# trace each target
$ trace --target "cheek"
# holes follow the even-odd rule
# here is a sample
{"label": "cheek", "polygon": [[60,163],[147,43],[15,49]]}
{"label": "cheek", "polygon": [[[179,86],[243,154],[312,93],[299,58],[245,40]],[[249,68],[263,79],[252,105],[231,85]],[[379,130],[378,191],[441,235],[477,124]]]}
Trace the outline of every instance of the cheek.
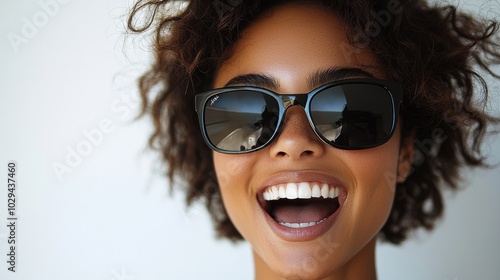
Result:
{"label": "cheek", "polygon": [[228,190],[228,186],[233,183],[233,177],[243,170],[244,170],[247,165],[244,160],[238,160],[238,156],[221,154],[216,152],[213,152],[214,167],[219,185],[223,194]]}
{"label": "cheek", "polygon": [[371,195],[390,193],[394,193],[396,180],[398,157],[398,152],[397,148],[381,147],[378,149],[370,150],[366,151],[359,155],[355,154],[350,156],[349,161],[352,167],[351,169],[356,179],[356,186],[365,194],[373,194]]}
{"label": "cheek", "polygon": [[356,151],[352,151],[345,160],[350,164],[356,183],[356,191],[361,191],[360,195],[367,199],[374,197],[383,198],[387,197],[392,199],[395,191],[400,145],[400,127],[398,126],[392,137],[388,142],[381,146],[371,149]]}
{"label": "cheek", "polygon": [[214,162],[214,166],[224,205],[231,220],[240,233],[245,237],[248,225],[248,216],[252,211],[252,205],[251,203],[254,199],[249,186],[254,169],[255,153],[243,155],[230,155],[214,152],[213,156]]}
{"label": "cheek", "polygon": [[350,220],[356,223],[351,226],[363,235],[362,239],[366,239],[376,234],[382,227],[385,223],[391,210],[394,197],[399,145],[399,139],[393,139],[385,145],[372,149],[348,152],[345,161],[349,166],[350,171],[354,180],[354,184],[345,205],[348,209],[354,219]]}

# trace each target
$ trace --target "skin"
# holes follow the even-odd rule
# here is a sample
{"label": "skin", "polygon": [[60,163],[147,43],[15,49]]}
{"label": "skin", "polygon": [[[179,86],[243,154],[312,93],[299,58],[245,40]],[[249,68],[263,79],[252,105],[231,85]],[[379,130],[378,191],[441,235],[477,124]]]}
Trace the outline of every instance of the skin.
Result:
{"label": "skin", "polygon": [[[286,113],[283,130],[270,146],[256,152],[240,155],[231,155],[214,152],[214,164],[224,204],[233,223],[246,240],[252,245],[256,279],[376,279],[375,258],[376,236],[387,219],[391,209],[396,181],[403,181],[409,170],[412,147],[411,141],[401,141],[399,125],[391,139],[382,146],[365,150],[351,151],[337,149],[325,144],[314,134],[301,107],[293,105]],[[348,43],[345,26],[335,14],[315,6],[303,4],[287,4],[267,12],[245,30],[242,37],[235,45],[231,57],[221,65],[214,80],[214,88],[224,87],[235,77],[250,74],[257,74],[272,77],[277,81],[277,88],[271,89],[279,93],[304,93],[313,89],[308,79],[312,74],[331,68],[359,68],[380,79],[385,79],[384,72],[377,64],[375,58],[366,47],[355,52],[346,52],[339,45]],[[333,226],[318,238],[299,242],[285,240],[276,235],[265,221],[257,199],[258,193],[266,179],[282,174],[289,176],[292,183],[299,179],[305,170],[333,176],[343,181],[347,196]]]}

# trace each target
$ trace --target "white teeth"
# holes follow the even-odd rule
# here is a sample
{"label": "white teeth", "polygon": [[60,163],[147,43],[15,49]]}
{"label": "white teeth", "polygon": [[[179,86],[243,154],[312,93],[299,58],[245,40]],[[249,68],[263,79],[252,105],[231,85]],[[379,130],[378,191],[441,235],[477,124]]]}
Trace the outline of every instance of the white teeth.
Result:
{"label": "white teeth", "polygon": [[319,198],[321,195],[321,191],[318,184],[316,183],[313,184],[312,193],[312,197],[317,198]]}
{"label": "white teeth", "polygon": [[284,187],[283,185],[279,187],[279,198],[275,198],[277,199],[282,198],[287,198],[286,191],[285,185]]}
{"label": "white teeth", "polygon": [[298,198],[301,198],[306,199],[311,198],[311,189],[309,183],[303,182],[298,184]]}
{"label": "white teeth", "polygon": [[279,197],[279,192],[277,187],[276,186],[272,186],[271,191],[272,191],[273,199],[278,199]]}
{"label": "white teeth", "polygon": [[304,228],[313,226],[318,224],[327,219],[325,218],[317,222],[307,222],[297,223],[279,222],[279,224],[280,224],[287,227],[294,228]]}
{"label": "white teeth", "polygon": [[317,224],[318,223],[313,222],[307,223],[286,223],[280,222],[281,225],[292,228],[303,228],[313,226]]}
{"label": "white teeth", "polygon": [[296,199],[298,196],[297,184],[293,183],[288,183],[286,186],[286,193],[287,199]]}
{"label": "white teeth", "polygon": [[329,188],[328,184],[325,183],[325,185],[324,183],[321,189],[321,194],[323,197],[324,198],[328,198],[329,196]]}
{"label": "white teeth", "polygon": [[331,198],[335,198],[335,188],[333,188],[329,190],[329,197]]}
{"label": "white teeth", "polygon": [[328,198],[335,198],[339,196],[340,192],[340,188],[330,186],[326,183],[308,182],[302,182],[298,183],[289,183],[272,186],[266,189],[263,193],[264,200],[268,201],[272,200],[287,199],[300,199],[321,198],[319,197]]}

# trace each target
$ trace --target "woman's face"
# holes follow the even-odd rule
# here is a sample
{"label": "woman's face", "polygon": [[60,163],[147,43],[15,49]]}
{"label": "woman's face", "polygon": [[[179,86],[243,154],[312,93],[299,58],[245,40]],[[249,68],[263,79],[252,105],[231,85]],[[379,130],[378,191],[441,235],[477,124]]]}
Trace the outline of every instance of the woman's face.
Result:
{"label": "woman's face", "polygon": [[[287,110],[282,131],[272,144],[261,150],[247,154],[231,155],[214,152],[214,164],[224,204],[232,222],[252,247],[258,275],[266,275],[267,279],[272,279],[271,275],[320,278],[332,275],[345,276],[363,272],[370,273],[374,271],[373,262],[376,236],[388,217],[392,204],[400,150],[400,136],[399,127],[388,142],[375,148],[360,150],[342,150],[331,147],[320,140],[311,128],[301,106],[292,106]],[[218,70],[214,84],[216,88],[234,84],[267,87],[281,94],[308,92],[319,85],[311,81],[320,80],[324,83],[340,78],[331,73],[343,68],[360,69],[343,78],[360,78],[373,76],[384,80],[384,71],[378,65],[368,48],[356,49],[348,43],[345,26],[335,14],[315,6],[293,4],[279,7],[267,13],[245,30],[243,36],[236,44],[231,56]],[[321,191],[322,185],[339,193],[337,199],[312,199],[280,200],[281,204],[270,209],[269,202],[264,201],[264,191],[271,186],[285,186],[289,183],[301,184],[312,189],[316,184]],[[261,79],[246,79],[250,73],[271,78],[276,84],[263,83]],[[310,79],[320,75],[322,79]]]}

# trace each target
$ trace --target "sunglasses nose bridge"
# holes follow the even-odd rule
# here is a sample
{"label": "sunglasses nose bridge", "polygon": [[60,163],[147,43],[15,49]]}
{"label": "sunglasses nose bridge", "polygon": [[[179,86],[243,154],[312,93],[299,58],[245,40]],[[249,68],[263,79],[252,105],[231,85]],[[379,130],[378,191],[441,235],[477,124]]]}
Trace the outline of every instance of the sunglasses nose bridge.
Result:
{"label": "sunglasses nose bridge", "polygon": [[[319,138],[321,138],[316,132],[315,126],[312,122],[309,115],[306,111],[306,104],[308,99],[308,95],[304,94],[300,94],[298,95],[283,95],[281,96],[281,100],[283,107],[282,119],[284,120],[286,117],[288,109],[292,107],[293,106],[298,106],[302,107],[303,112],[305,115],[305,117],[311,128],[316,134]],[[278,129],[280,133],[283,128],[283,122]]]}
{"label": "sunglasses nose bridge", "polygon": [[286,114],[287,114],[288,109],[293,106],[299,106],[303,109],[307,119],[308,119],[309,123],[313,129],[314,131],[314,125],[312,124],[307,112],[306,111],[306,107],[307,95],[301,94],[303,95],[282,95],[281,97],[281,101],[284,109],[282,118],[284,119]]}
{"label": "sunglasses nose bridge", "polygon": [[307,96],[303,95],[283,95],[281,96],[281,100],[284,110],[285,108],[285,112],[289,107],[296,105],[299,105],[304,108],[307,106],[305,106],[306,101],[307,100],[302,97],[306,97],[307,99]]}
{"label": "sunglasses nose bridge", "polygon": [[294,96],[282,96],[281,101],[283,106],[285,110],[285,111],[291,106],[296,105],[296,102]]}

